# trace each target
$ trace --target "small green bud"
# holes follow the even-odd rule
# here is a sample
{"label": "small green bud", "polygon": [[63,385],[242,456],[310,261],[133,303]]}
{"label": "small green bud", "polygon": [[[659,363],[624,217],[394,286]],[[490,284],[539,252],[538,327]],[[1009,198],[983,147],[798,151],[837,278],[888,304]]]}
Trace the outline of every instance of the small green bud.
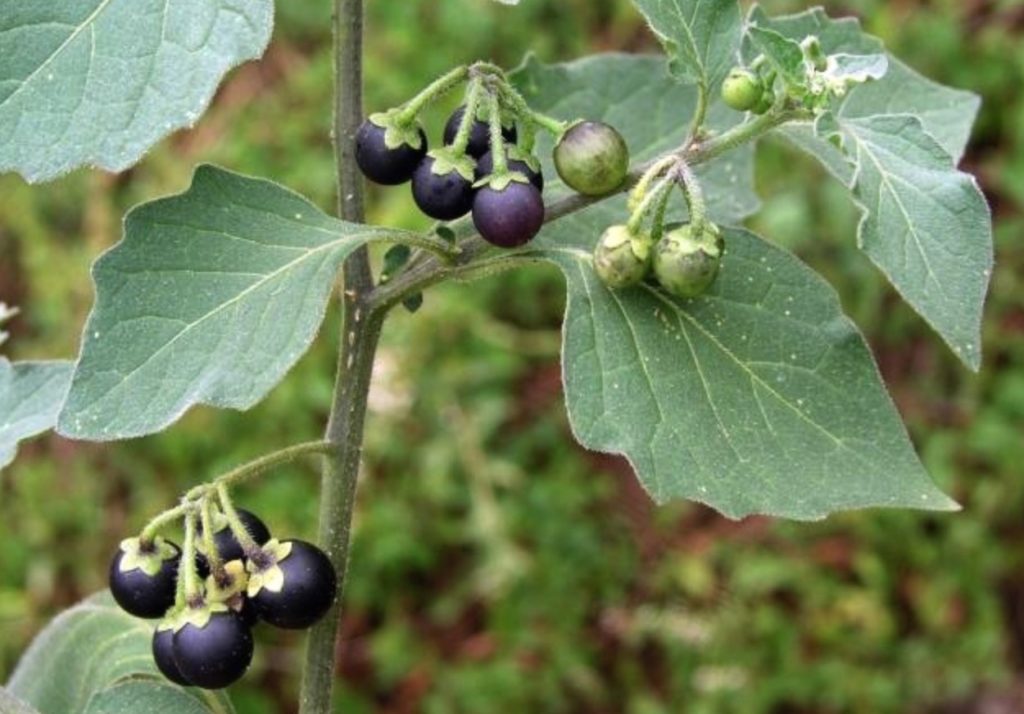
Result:
{"label": "small green bud", "polygon": [[640,236],[634,236],[625,225],[613,225],[604,232],[595,248],[594,257],[594,269],[605,285],[616,290],[634,285],[642,281],[649,271],[651,262],[650,244]]}
{"label": "small green bud", "polygon": [[702,231],[695,234],[692,224],[687,224],[668,231],[659,242],[654,252],[653,260],[654,272],[661,286],[668,292],[678,297],[691,298],[703,294],[716,279],[724,249],[724,241],[718,228],[714,224],[706,223]]}
{"label": "small green bud", "polygon": [[751,71],[738,67],[732,69],[722,85],[722,96],[724,101],[729,107],[738,111],[747,111],[757,106],[761,100],[765,90],[764,86],[758,77]]}

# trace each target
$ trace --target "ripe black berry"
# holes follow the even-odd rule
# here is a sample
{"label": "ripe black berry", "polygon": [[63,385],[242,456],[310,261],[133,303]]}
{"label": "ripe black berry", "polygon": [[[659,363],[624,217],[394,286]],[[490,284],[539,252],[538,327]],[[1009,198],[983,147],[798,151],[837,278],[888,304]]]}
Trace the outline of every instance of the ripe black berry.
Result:
{"label": "ripe black berry", "polygon": [[173,634],[173,655],[180,674],[194,685],[207,689],[217,689],[225,687],[239,679],[245,672],[252,660],[254,645],[250,627],[233,611],[210,612],[209,620],[201,627],[189,621]]}
{"label": "ripe black berry", "polygon": [[183,686],[191,686],[191,682],[182,675],[174,659],[173,648],[173,629],[167,628],[159,628],[154,631],[152,642],[152,652],[155,663],[162,674],[173,683]]}
{"label": "ripe black berry", "polygon": [[181,555],[177,545],[159,538],[147,548],[140,548],[137,538],[124,541],[112,560],[109,571],[109,587],[114,598],[120,607],[128,613],[141,618],[161,618],[174,603],[177,576]]}
{"label": "ripe black berry", "polygon": [[385,141],[386,129],[367,118],[356,132],[355,158],[359,168],[368,179],[383,185],[397,185],[408,181],[427,151],[427,139],[422,129],[418,129],[419,139],[419,146],[415,147],[407,143],[394,147],[388,147]]}
{"label": "ripe black berry", "polygon": [[[466,153],[475,158],[479,158],[490,149],[490,132],[488,123],[477,118],[471,128]],[[465,106],[461,106],[455,110],[446,123],[443,135],[444,142],[447,146],[454,142],[465,111]],[[515,126],[507,127],[503,126],[502,135],[505,141],[512,144],[516,143],[518,136]]]}
{"label": "ripe black berry", "polygon": [[[544,187],[544,179],[541,170],[534,170],[524,161],[508,157],[507,162],[509,171],[523,173],[538,190],[542,192]],[[493,156],[489,150],[477,162],[476,175],[477,181],[491,175],[493,171]]]}
{"label": "ripe black berry", "polygon": [[490,185],[480,188],[475,197],[472,214],[474,223],[481,236],[486,240],[496,246],[510,248],[523,245],[531,240],[539,231],[543,223],[545,210],[540,192],[533,184],[511,181],[500,190]]}
{"label": "ripe black berry", "polygon": [[437,220],[448,221],[458,218],[468,213],[472,207],[474,194],[473,184],[454,168],[442,174],[434,173],[435,158],[428,155],[419,165],[412,178],[412,193],[417,206],[428,216]]}
{"label": "ripe black berry", "polygon": [[[326,554],[313,544],[300,540],[284,540],[273,549],[288,549],[286,554],[279,558],[276,563],[266,570],[257,570],[250,580],[250,598],[262,619],[272,625],[288,629],[302,629],[311,626],[325,614],[334,601],[337,585],[336,573]],[[280,577],[272,571],[280,569]],[[260,584],[258,591],[253,584]],[[271,548],[273,541],[266,547]]]}
{"label": "ripe black berry", "polygon": [[622,185],[628,172],[629,154],[625,141],[616,129],[602,122],[581,121],[567,130],[554,149],[554,161],[558,174],[569,187],[584,195],[598,196],[610,193]]}
{"label": "ripe black berry", "polygon": [[[225,521],[220,529],[214,533],[214,543],[222,561],[227,562],[244,558],[245,554],[243,548]],[[267,526],[255,514],[243,509],[238,509],[237,514],[245,529],[258,545],[262,545],[270,539],[271,535]],[[201,567],[208,567],[205,562],[205,558],[200,554]],[[202,528],[200,524],[199,533],[202,534]]]}

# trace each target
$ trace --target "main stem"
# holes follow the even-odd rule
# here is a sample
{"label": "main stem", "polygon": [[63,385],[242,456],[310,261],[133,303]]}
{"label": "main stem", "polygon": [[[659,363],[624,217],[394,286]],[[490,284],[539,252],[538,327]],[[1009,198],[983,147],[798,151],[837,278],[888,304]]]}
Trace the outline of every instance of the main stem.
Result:
{"label": "main stem", "polygon": [[[327,714],[332,710],[331,699],[335,668],[335,645],[341,618],[341,607],[347,570],[351,529],[361,452],[367,400],[374,359],[383,321],[384,311],[368,311],[364,297],[374,288],[366,247],[353,252],[344,265],[343,324],[332,407],[325,438],[334,447],[326,457],[322,478],[318,541],[328,554],[337,572],[339,585],[335,602],[326,616],[311,630],[307,642],[300,695],[300,714]],[[354,157],[354,136],[362,120],[362,66],[363,0],[334,0],[335,97],[334,134],[338,190],[338,211],[341,218],[354,223],[364,220],[362,182]]]}

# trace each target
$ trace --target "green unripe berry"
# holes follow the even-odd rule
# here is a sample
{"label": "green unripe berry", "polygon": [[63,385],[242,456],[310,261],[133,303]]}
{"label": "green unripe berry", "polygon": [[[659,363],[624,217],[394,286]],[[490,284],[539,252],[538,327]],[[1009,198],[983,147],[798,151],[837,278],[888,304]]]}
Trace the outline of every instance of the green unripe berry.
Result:
{"label": "green unripe berry", "polygon": [[724,249],[724,242],[718,227],[706,222],[702,231],[696,233],[690,223],[670,230],[662,237],[654,251],[653,260],[654,273],[662,287],[671,294],[683,298],[696,297],[704,293],[716,279]]}
{"label": "green unripe berry", "polygon": [[645,278],[650,269],[651,259],[650,243],[632,234],[625,225],[613,225],[604,232],[595,248],[594,257],[594,268],[604,285],[614,289],[619,289],[638,284]]}
{"label": "green unripe berry", "polygon": [[753,109],[761,101],[765,91],[764,85],[756,75],[748,70],[741,68],[733,68],[722,85],[722,93],[723,101],[731,108],[738,111],[747,111]]}
{"label": "green unripe berry", "polygon": [[569,187],[584,195],[597,196],[608,194],[621,186],[625,180],[629,164],[629,150],[623,138],[615,128],[601,122],[581,121],[570,127],[555,146],[553,159],[558,174]]}

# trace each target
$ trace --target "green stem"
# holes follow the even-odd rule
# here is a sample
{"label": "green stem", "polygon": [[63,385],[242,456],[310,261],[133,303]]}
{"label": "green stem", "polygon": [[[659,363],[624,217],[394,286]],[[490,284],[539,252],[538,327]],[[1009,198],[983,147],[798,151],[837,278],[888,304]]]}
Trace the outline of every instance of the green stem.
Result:
{"label": "green stem", "polygon": [[688,205],[690,222],[694,229],[695,233],[703,229],[706,219],[706,206],[701,186],[699,181],[689,165],[684,161],[679,161],[674,171],[682,186]]}
{"label": "green stem", "polygon": [[404,105],[400,111],[396,120],[399,125],[408,125],[413,123],[426,105],[441,97],[461,82],[465,80],[469,73],[469,68],[463,65],[455,68],[433,82]]}
{"label": "green stem", "polygon": [[536,111],[531,108],[519,92],[506,82],[501,82],[498,88],[500,93],[511,106],[516,115],[520,118],[536,126],[543,128],[557,138],[561,136],[569,126],[569,122],[563,121]]}
{"label": "green stem", "polygon": [[328,454],[333,447],[328,441],[314,441],[302,443],[270,453],[236,468],[216,478],[213,483],[232,485],[257,477],[277,466],[294,461],[303,456],[314,454]]}
{"label": "green stem", "polygon": [[170,523],[183,517],[188,511],[190,507],[186,502],[173,508],[167,510],[161,513],[151,520],[143,529],[139,537],[140,545],[144,548],[152,545],[154,539],[159,531]]}
{"label": "green stem", "polygon": [[670,154],[654,162],[643,174],[639,180],[630,192],[627,204],[627,208],[631,213],[636,211],[647,195],[652,183],[679,160],[677,155]]}
{"label": "green stem", "polygon": [[508,163],[506,153],[504,148],[503,129],[501,120],[500,103],[497,93],[490,93],[488,99],[489,111],[490,147],[493,168],[492,175],[498,177],[506,175],[508,171]]}
{"label": "green stem", "polygon": [[202,536],[205,555],[215,582],[219,584],[223,583],[226,577],[223,560],[217,549],[214,537],[215,533],[214,524],[211,509],[211,499],[207,497],[203,499],[200,505],[200,518],[202,526]]}
{"label": "green stem", "polygon": [[478,78],[474,78],[469,85],[464,106],[464,112],[455,138],[451,146],[452,152],[458,156],[464,155],[469,142],[472,129],[475,123],[480,101],[480,96],[482,89],[482,81]]}
{"label": "green stem", "polygon": [[698,90],[697,103],[688,134],[687,145],[696,141],[700,134],[705,120],[708,106],[708,89],[706,84],[702,82],[698,84]]}
{"label": "green stem", "polygon": [[[637,236],[641,234],[643,225],[648,216],[667,200],[668,196],[675,184],[675,179],[671,173],[659,181],[657,185],[649,191],[636,209],[632,213],[627,224],[627,228],[632,235]],[[658,225],[652,225],[652,233],[657,229]]]}
{"label": "green stem", "polygon": [[[299,702],[299,714],[328,714],[333,711],[332,700],[337,635],[341,621],[341,606],[348,566],[350,539],[369,385],[385,312],[368,310],[367,297],[374,289],[367,251],[360,248],[344,264],[343,322],[333,401],[325,439],[334,446],[325,462],[322,478],[319,523],[319,542],[329,556],[338,576],[338,593],[331,609],[310,631],[305,650]],[[362,192],[358,192],[357,199],[346,201],[354,185],[363,185],[352,157],[354,134],[361,122],[363,0],[334,0],[335,93],[337,106],[346,108],[345,112],[337,111],[335,120],[336,158],[339,182],[339,213],[343,219],[359,222],[363,219]]]}
{"label": "green stem", "polygon": [[194,507],[188,511],[185,520],[185,537],[180,568],[184,567],[184,594],[187,604],[191,607],[197,607],[201,605],[203,596],[196,565],[196,513]]}
{"label": "green stem", "polygon": [[[242,548],[247,557],[251,558],[261,550],[260,546],[246,529],[235,508],[229,494],[227,483],[222,481],[216,484],[217,494],[221,509],[227,520],[232,533]],[[204,531],[206,526],[204,522]]]}

